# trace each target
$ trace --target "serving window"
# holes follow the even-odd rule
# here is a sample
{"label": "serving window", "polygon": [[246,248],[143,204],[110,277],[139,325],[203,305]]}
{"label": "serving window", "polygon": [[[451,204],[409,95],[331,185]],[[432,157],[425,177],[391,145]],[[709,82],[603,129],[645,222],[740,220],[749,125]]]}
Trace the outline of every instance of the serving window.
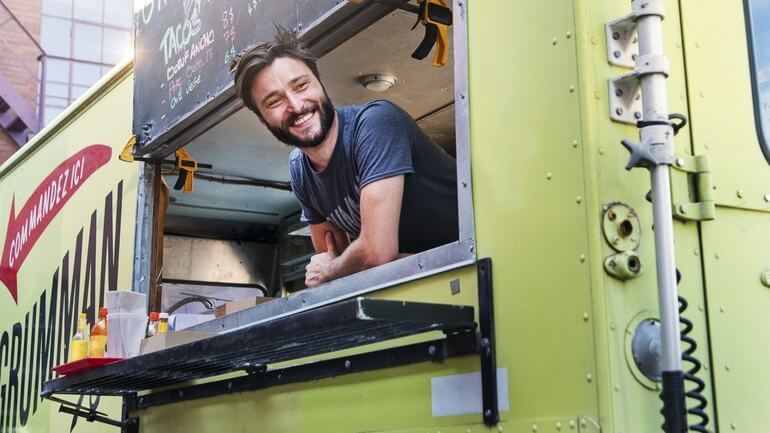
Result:
{"label": "serving window", "polygon": [[[151,299],[158,299],[154,307],[177,314],[183,319],[177,329],[202,322],[195,327],[202,330],[216,325],[205,324],[221,314],[225,303],[246,299],[287,297],[280,305],[267,302],[249,320],[325,304],[469,264],[475,260],[469,159],[465,20],[457,13],[449,32],[449,54],[446,67],[432,67],[433,52],[422,61],[409,56],[423,38],[422,28],[409,32],[416,18],[414,14],[403,10],[394,10],[321,56],[318,63],[322,81],[335,107],[363,103],[376,99],[386,99],[400,106],[414,118],[422,130],[457,161],[458,207],[448,206],[445,212],[459,212],[459,232],[457,241],[307,289],[304,285],[304,269],[314,252],[307,225],[300,222],[300,207],[289,187],[288,158],[291,148],[277,141],[248,109],[242,107],[185,144],[184,149],[200,163],[212,165],[211,169],[199,168],[195,175],[193,192],[187,193],[170,189],[167,205],[156,206],[162,222],[162,253],[158,260]],[[164,165],[161,176],[167,185],[177,184],[179,172]],[[222,330],[228,320],[222,319],[215,329]],[[372,75],[380,80],[372,84]]]}

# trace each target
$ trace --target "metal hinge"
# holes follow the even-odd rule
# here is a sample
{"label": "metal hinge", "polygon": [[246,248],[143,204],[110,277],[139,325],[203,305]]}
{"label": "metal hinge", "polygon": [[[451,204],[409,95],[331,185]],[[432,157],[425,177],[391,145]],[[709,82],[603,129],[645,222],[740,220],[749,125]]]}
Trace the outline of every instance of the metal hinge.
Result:
{"label": "metal hinge", "polygon": [[708,157],[704,155],[698,156],[677,156],[672,167],[671,175],[672,205],[674,218],[687,221],[705,221],[715,219],[715,207],[712,177]]}

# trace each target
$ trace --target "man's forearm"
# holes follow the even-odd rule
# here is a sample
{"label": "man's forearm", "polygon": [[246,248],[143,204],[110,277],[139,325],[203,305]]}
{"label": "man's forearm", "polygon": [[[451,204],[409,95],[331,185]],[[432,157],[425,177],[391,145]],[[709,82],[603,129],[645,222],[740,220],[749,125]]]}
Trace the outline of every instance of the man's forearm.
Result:
{"label": "man's forearm", "polygon": [[355,273],[369,268],[367,257],[368,255],[366,247],[361,239],[357,239],[346,248],[343,253],[330,262],[329,276],[327,281]]}

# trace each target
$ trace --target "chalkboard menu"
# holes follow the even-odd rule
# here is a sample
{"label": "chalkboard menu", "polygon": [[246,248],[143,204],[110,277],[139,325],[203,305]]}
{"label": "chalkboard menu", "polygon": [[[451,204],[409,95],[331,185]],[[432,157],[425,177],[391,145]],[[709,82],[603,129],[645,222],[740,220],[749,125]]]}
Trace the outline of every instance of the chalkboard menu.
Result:
{"label": "chalkboard menu", "polygon": [[144,0],[144,7],[135,14],[135,53],[134,120],[133,129],[138,141],[135,153],[142,154],[152,150],[170,137],[170,132],[178,126],[193,123],[215,104],[234,95],[228,64],[241,50],[257,41],[271,40],[275,33],[275,24],[290,29],[301,29],[318,22],[320,18],[339,5],[340,0]]}

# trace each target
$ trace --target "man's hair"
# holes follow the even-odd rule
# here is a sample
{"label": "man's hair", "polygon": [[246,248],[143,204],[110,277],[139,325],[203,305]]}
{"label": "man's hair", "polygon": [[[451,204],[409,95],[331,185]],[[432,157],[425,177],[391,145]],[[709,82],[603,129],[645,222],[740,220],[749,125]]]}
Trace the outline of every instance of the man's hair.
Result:
{"label": "man's hair", "polygon": [[237,96],[243,101],[244,105],[259,116],[262,116],[251,96],[251,89],[255,78],[262,69],[272,64],[275,59],[286,57],[297,59],[306,64],[319,81],[320,77],[316,63],[317,58],[309,54],[305,47],[299,43],[297,36],[295,32],[276,25],[276,32],[274,41],[256,43],[243,50],[235,59],[230,62],[230,71],[234,76],[235,87]]}

